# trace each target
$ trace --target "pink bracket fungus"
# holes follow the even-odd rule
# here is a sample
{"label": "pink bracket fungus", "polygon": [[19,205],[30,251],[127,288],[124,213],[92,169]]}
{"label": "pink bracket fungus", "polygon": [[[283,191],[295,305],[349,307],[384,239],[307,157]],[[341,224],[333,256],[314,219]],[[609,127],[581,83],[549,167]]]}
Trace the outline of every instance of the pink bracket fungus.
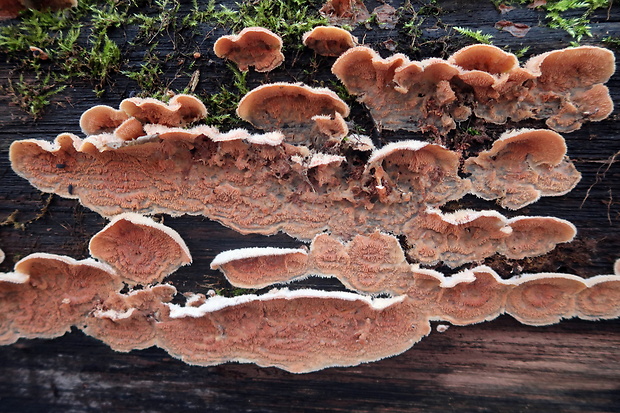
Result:
{"label": "pink bracket fungus", "polygon": [[[211,263],[211,269],[220,269],[234,286],[244,288],[263,288],[278,282],[282,282],[306,272],[308,257],[307,251],[303,249],[281,248],[249,248],[232,250],[218,254]],[[250,279],[244,279],[249,276],[253,277]]]}
{"label": "pink bracket fungus", "polygon": [[326,115],[333,118],[337,113],[343,117],[349,116],[349,106],[328,88],[314,88],[301,84],[275,83],[260,86],[254,89],[244,96],[239,103],[237,113],[239,117],[260,129],[268,131],[281,131],[295,143],[312,142],[311,132],[314,130],[316,121],[312,117],[319,115]]}
{"label": "pink bracket fungus", "polygon": [[[532,58],[521,68],[515,56],[491,45],[474,45],[459,50],[446,61],[439,59],[428,59],[421,62],[413,62],[400,53],[384,59],[371,49],[360,46],[350,49],[339,57],[331,70],[342,82],[350,93],[359,96],[358,100],[369,108],[377,126],[392,130],[433,131],[442,135],[455,128],[455,122],[466,120],[473,113],[486,121],[501,124],[510,119],[517,121],[529,118],[546,119],[547,125],[554,130],[568,132],[578,129],[585,120],[598,121],[606,118],[614,108],[608,90],[604,84],[615,71],[614,55],[609,50],[587,46],[549,52]],[[564,58],[567,62],[567,70],[563,70]]]}
{"label": "pink bracket fungus", "polygon": [[153,285],[141,290],[135,290],[125,294],[121,293],[116,293],[97,305],[84,321],[81,329],[87,334],[102,341],[115,351],[126,352],[136,349],[144,349],[157,344],[157,335],[156,324],[161,318],[165,303],[170,302],[177,291],[173,286],[166,284]]}
{"label": "pink bracket fungus", "polygon": [[520,130],[505,133],[495,142],[490,150],[482,152],[477,156],[466,160],[463,168],[464,172],[471,174],[469,178],[473,186],[472,193],[486,200],[498,199],[503,208],[518,209],[537,201],[542,196],[559,196],[567,193],[574,188],[581,178],[581,174],[576,170],[572,162],[566,158],[566,144],[561,135],[549,130]]}
{"label": "pink bracket fungus", "polygon": [[[177,289],[164,283],[121,294],[122,282],[110,267],[90,259],[79,261],[66,257],[47,254],[32,254],[16,264],[14,272],[0,274],[0,344],[11,344],[21,337],[57,337],[74,325],[118,351],[127,351],[155,346],[190,364],[209,366],[231,361],[256,363],[261,366],[274,366],[296,373],[309,372],[333,366],[348,366],[392,356],[405,351],[429,333],[431,320],[466,325],[492,319],[506,312],[525,324],[540,325],[555,323],[563,318],[608,319],[620,316],[620,275],[597,276],[588,280],[568,274],[532,274],[503,280],[489,267],[478,267],[447,277],[440,273],[408,264],[397,239],[391,235],[376,232],[367,236],[357,235],[347,245],[326,234],[317,236],[308,250],[247,249],[219,254],[211,265],[227,272],[232,268],[236,274],[233,278],[249,286],[264,285],[314,273],[324,276],[336,276],[349,286],[361,292],[373,294],[386,293],[393,297],[373,299],[356,293],[307,290],[275,290],[263,295],[243,295],[232,298],[189,294],[185,306],[171,303]],[[118,272],[124,274],[137,272],[138,260],[123,260]],[[115,227],[113,223],[101,232],[105,234]]]}
{"label": "pink bracket fungus", "polygon": [[148,218],[132,213],[126,213],[115,217],[104,229],[93,236],[89,245],[89,249],[92,256],[109,265],[127,282],[131,284],[150,284],[154,282],[160,282],[163,278],[177,270],[180,266],[190,264],[192,259],[187,247],[177,232]]}
{"label": "pink bracket fungus", "polygon": [[105,300],[110,294],[122,288],[122,283],[110,267],[90,259],[76,261],[69,257],[40,253],[34,253],[15,263],[14,273],[4,274],[0,279],[0,339],[3,344],[9,344],[16,341],[19,337],[30,338],[51,338],[60,336],[69,331],[70,327],[77,324],[92,310],[94,303]]}
{"label": "pink bracket fungus", "polygon": [[201,119],[207,116],[207,110],[203,103],[197,98],[193,96],[184,94],[177,94],[171,98],[167,104],[152,98],[129,98],[122,101],[119,107],[120,110],[125,112],[128,116],[133,117],[144,123],[151,123],[174,127],[179,126],[184,126]]}
{"label": "pink bracket fungus", "polygon": [[328,18],[331,25],[345,25],[343,24],[355,25],[358,23],[363,22],[369,19],[370,15],[363,1],[364,0],[327,0],[320,10],[320,14]]}
{"label": "pink bracket fungus", "polygon": [[284,60],[284,56],[281,51],[283,45],[282,40],[279,36],[267,29],[260,27],[249,27],[242,30],[239,34],[220,37],[214,44],[214,52],[218,57],[228,59],[234,62],[238,66],[240,71],[249,71],[249,66],[253,66],[257,72],[268,72],[281,65]]}
{"label": "pink bracket fungus", "polygon": [[314,50],[317,54],[325,56],[339,56],[347,50],[353,47],[357,44],[357,38],[351,35],[347,30],[332,26],[318,26],[309,31],[304,34],[302,40],[304,45]]}

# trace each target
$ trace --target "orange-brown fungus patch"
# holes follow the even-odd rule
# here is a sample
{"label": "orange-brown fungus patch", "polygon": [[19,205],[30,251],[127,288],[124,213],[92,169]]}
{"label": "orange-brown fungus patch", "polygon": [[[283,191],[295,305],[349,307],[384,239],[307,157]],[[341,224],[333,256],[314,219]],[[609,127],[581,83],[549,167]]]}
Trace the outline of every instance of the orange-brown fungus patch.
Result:
{"label": "orange-brown fungus patch", "polygon": [[506,133],[494,143],[490,150],[482,152],[477,156],[466,160],[463,168],[464,172],[471,174],[469,178],[473,186],[472,193],[486,200],[498,199],[501,206],[510,209],[519,209],[536,201],[542,196],[558,196],[566,194],[576,186],[582,176],[566,156],[566,147],[564,139],[557,133],[547,130],[523,130]]}
{"label": "orange-brown fungus patch", "polygon": [[250,27],[242,30],[239,34],[221,37],[215,42],[214,51],[218,57],[228,59],[236,63],[241,71],[245,71],[249,70],[249,66],[253,66],[257,72],[267,72],[272,70],[281,65],[284,60],[284,56],[281,51],[283,44],[281,38],[269,30],[261,27]]}
{"label": "orange-brown fungus patch", "polygon": [[129,116],[137,119],[143,123],[151,123],[174,127],[179,126],[183,126],[204,118],[207,114],[206,108],[202,102],[194,96],[182,94],[178,94],[171,98],[167,104],[152,98],[131,98],[123,100],[118,108]]}
{"label": "orange-brown fungus patch", "polygon": [[243,288],[263,288],[275,283],[285,282],[306,274],[308,263],[308,255],[304,250],[260,248],[251,248],[244,250],[235,250],[235,256],[222,260],[223,256],[219,254],[211,264],[211,268],[221,270],[232,285]]}
{"label": "orange-brown fungus patch", "polygon": [[329,89],[321,88],[314,88],[300,84],[280,83],[261,85],[252,90],[242,98],[237,109],[238,116],[260,129],[270,131],[281,130],[292,142],[299,143],[312,142],[313,138],[312,134],[315,124],[312,118],[318,115],[327,115],[333,117],[339,114],[344,117],[349,115],[349,106]]}
{"label": "orange-brown fungus patch", "polygon": [[542,325],[555,324],[563,318],[569,318],[577,315],[575,301],[577,294],[586,287],[585,282],[577,277],[538,274],[517,280],[516,285],[508,294],[506,302],[506,312],[523,323],[533,325]]}
{"label": "orange-brown fungus patch", "polygon": [[580,318],[589,320],[608,319],[620,317],[620,274],[613,276],[599,276],[591,278],[585,281],[589,288],[582,290],[577,297],[576,302],[577,310],[577,314]]}
{"label": "orange-brown fungus patch", "polygon": [[161,313],[165,311],[164,303],[170,302],[176,293],[176,289],[172,286],[163,284],[131,292],[127,294],[116,293],[98,305],[96,309],[90,313],[84,324],[81,328],[85,333],[102,341],[116,351],[127,352],[136,349],[142,349],[150,347],[156,344],[157,332],[155,324],[161,319]]}
{"label": "orange-brown fungus patch", "polygon": [[262,366],[274,366],[297,373],[314,371],[332,366],[348,366],[379,359],[403,352],[430,332],[428,320],[417,315],[409,306],[402,302],[395,302],[384,308],[375,308],[366,300],[339,297],[343,293],[329,295],[325,293],[307,297],[300,294],[288,296],[276,293],[269,299],[264,296],[212,311],[207,311],[196,317],[165,318],[163,322],[157,324],[160,345],[172,355],[190,364],[207,366],[231,361],[252,362]]}
{"label": "orange-brown fungus patch", "polygon": [[91,239],[89,247],[92,256],[108,264],[127,282],[131,284],[148,284],[161,281],[165,277],[177,270],[180,266],[190,264],[192,260],[186,245],[177,233],[171,229],[142,216],[131,214],[123,214],[115,219]]}
{"label": "orange-brown fungus patch", "polygon": [[511,259],[521,259],[527,257],[535,257],[546,253],[554,249],[557,244],[562,243],[571,242],[576,234],[576,227],[569,222],[561,219],[550,217],[516,217],[509,220],[508,223],[512,229],[512,233],[505,241],[503,248],[499,252]]}
{"label": "orange-brown fungus patch", "polygon": [[7,345],[20,337],[31,338],[50,338],[60,336],[69,331],[71,326],[81,323],[98,302],[105,300],[109,295],[121,288],[122,284],[111,268],[89,259],[82,261],[76,261],[68,257],[37,253],[20,260],[15,266],[15,273],[23,276],[22,282],[12,282],[0,281],[0,341]]}
{"label": "orange-brown fungus patch", "polygon": [[511,230],[503,216],[493,211],[475,211],[467,210],[459,211],[453,214],[443,214],[437,210],[429,210],[412,221],[407,232],[407,239],[412,248],[408,252],[409,258],[424,264],[431,265],[442,261],[450,267],[456,267],[465,263],[483,259],[496,253],[501,247],[505,239],[510,236]]}
{"label": "orange-brown fungus patch", "polygon": [[532,58],[524,67],[520,67],[515,56],[491,45],[475,45],[459,50],[446,61],[439,59],[430,59],[419,62],[411,61],[400,53],[384,59],[368,47],[355,47],[342,54],[332,67],[332,71],[343,83],[350,93],[358,96],[358,100],[368,106],[377,126],[392,130],[432,131],[442,135],[456,127],[455,121],[464,121],[474,112],[477,116],[493,123],[503,124],[509,119],[518,121],[529,118],[547,119],[548,126],[559,131],[571,131],[579,128],[584,120],[597,121],[606,118],[614,108],[607,89],[604,84],[615,70],[613,53],[605,49],[586,46],[551,52]]}
{"label": "orange-brown fungus patch", "polygon": [[439,308],[439,318],[458,325],[466,325],[491,320],[503,313],[506,296],[510,286],[500,280],[496,273],[480,266],[470,272],[474,276],[474,280],[465,280],[447,288],[443,288],[437,304]]}
{"label": "orange-brown fungus patch", "polygon": [[347,50],[353,47],[357,44],[357,39],[346,30],[337,27],[329,26],[317,26],[311,32],[306,32],[303,36],[303,44],[308,47],[314,50],[317,54],[325,56],[339,56]]}
{"label": "orange-brown fungus patch", "polygon": [[370,14],[363,1],[364,0],[328,0],[319,11],[321,15],[327,17],[331,25],[341,25],[348,24],[354,26],[358,23],[363,22],[370,18]]}

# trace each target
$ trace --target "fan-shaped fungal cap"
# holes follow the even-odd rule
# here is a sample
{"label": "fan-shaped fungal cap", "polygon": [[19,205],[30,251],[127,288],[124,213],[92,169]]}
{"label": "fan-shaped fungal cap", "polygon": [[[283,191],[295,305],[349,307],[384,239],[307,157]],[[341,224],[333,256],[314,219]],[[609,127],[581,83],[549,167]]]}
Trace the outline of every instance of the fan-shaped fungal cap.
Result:
{"label": "fan-shaped fungal cap", "polygon": [[122,110],[118,110],[106,105],[98,105],[89,109],[82,114],[79,121],[82,132],[87,135],[97,135],[103,133],[111,133],[130,117]]}
{"label": "fan-shaped fungal cap", "polygon": [[495,142],[490,150],[481,152],[478,156],[465,160],[464,171],[471,174],[470,180],[473,186],[472,193],[486,200],[498,199],[502,208],[517,209],[537,201],[541,196],[558,196],[566,194],[576,186],[582,176],[565,156],[566,144],[561,135],[549,130],[524,129],[505,133]]}
{"label": "fan-shaped fungal cap", "polygon": [[577,314],[580,318],[589,320],[608,319],[620,317],[620,274],[614,275],[606,275],[596,276],[585,280],[585,284],[589,287],[579,293],[576,300]]}
{"label": "fan-shaped fungal cap", "polygon": [[587,287],[583,280],[579,277],[563,274],[544,274],[525,275],[514,280],[515,287],[509,291],[506,301],[506,312],[524,324],[535,325],[545,325],[557,323],[563,318],[569,318],[576,315],[575,299],[578,293]]}
{"label": "fan-shaped fungal cap", "polygon": [[90,254],[108,264],[130,284],[148,284],[162,280],[181,266],[190,264],[192,259],[187,247],[177,232],[168,227],[140,215],[131,213],[125,213],[116,217],[101,231],[93,236],[89,245]]}
{"label": "fan-shaped fungal cap", "polygon": [[462,48],[449,57],[448,62],[456,65],[467,71],[480,71],[494,75],[500,75],[512,71],[518,67],[519,63],[515,55],[505,52],[501,49],[495,46],[482,44],[477,44]]}
{"label": "fan-shaped fungal cap", "polygon": [[[111,294],[121,288],[122,284],[111,268],[91,259],[76,261],[69,257],[40,253],[34,253],[16,263],[14,271],[27,277],[22,283],[15,284],[20,288],[13,291],[14,296],[5,302],[0,299],[0,308],[6,305],[14,307],[10,314],[10,323],[0,322],[1,328],[9,328],[14,337],[32,338],[37,337],[48,338],[60,336],[69,330],[71,326],[79,324],[93,308],[96,302],[104,300]],[[7,331],[0,331],[0,336],[4,336]]]}
{"label": "fan-shaped fungal cap", "polygon": [[220,269],[232,285],[243,288],[262,288],[274,283],[285,282],[305,274],[307,269],[308,255],[306,249],[274,248],[248,248],[226,251],[217,255],[211,263],[211,269]]}
{"label": "fan-shaped fungal cap", "polygon": [[312,88],[303,84],[275,83],[260,86],[252,90],[242,98],[237,109],[238,116],[260,129],[271,131],[280,130],[286,135],[291,137],[294,142],[300,142],[311,141],[312,137],[308,135],[315,123],[312,118],[317,115],[328,115],[333,117],[338,113],[344,117],[349,115],[349,106],[329,89],[321,88]]}
{"label": "fan-shaped fungal cap", "polygon": [[198,120],[202,119],[207,116],[207,111],[205,105],[197,98],[191,95],[179,94],[171,98],[168,104],[152,98],[131,98],[123,100],[120,105],[120,110],[144,123],[153,123],[168,126],[183,126]]}
{"label": "fan-shaped fungal cap", "polygon": [[254,362],[261,366],[274,366],[297,373],[314,371],[332,366],[347,366],[379,359],[403,352],[430,332],[430,325],[426,319],[418,315],[404,300],[404,296],[387,299],[371,299],[355,294],[340,292],[336,293],[311,290],[282,290],[259,296],[248,295],[232,298],[212,297],[199,307],[180,307],[169,303],[170,315],[157,324],[159,345],[172,355],[190,364],[203,365],[214,365],[229,361]]}
{"label": "fan-shaped fungal cap", "polygon": [[510,285],[502,280],[497,273],[487,266],[480,266],[471,270],[467,270],[444,279],[438,303],[439,311],[432,314],[437,314],[440,319],[449,321],[454,324],[465,325],[487,321],[495,318],[503,312],[507,292],[509,291]]}
{"label": "fan-shaped fungal cap", "polygon": [[525,68],[539,75],[536,81],[547,89],[558,90],[566,90],[581,87],[586,87],[605,82],[615,73],[615,57],[613,52],[607,49],[591,46],[581,46],[547,52],[533,57],[526,63]]}
{"label": "fan-shaped fungal cap", "polygon": [[220,37],[214,44],[214,51],[217,56],[221,58],[225,58],[235,62],[241,71],[247,71],[249,66],[253,66],[257,72],[267,72],[272,70],[281,65],[284,60],[284,56],[281,51],[282,47],[282,39],[274,33],[267,29],[260,27],[249,27],[242,30],[239,34]]}
{"label": "fan-shaped fungal cap", "polygon": [[317,54],[325,56],[339,56],[347,50],[353,47],[357,44],[357,38],[351,35],[347,30],[332,26],[318,26],[310,31],[303,34],[303,44],[308,47],[314,50]]}
{"label": "fan-shaped fungal cap", "polygon": [[576,227],[571,223],[565,220],[553,217],[515,217],[506,222],[512,228],[512,232],[509,237],[504,240],[504,246],[498,250],[499,252],[511,259],[521,259],[527,257],[532,257],[544,254],[554,249],[557,244],[571,242],[574,238],[577,232]]}
{"label": "fan-shaped fungal cap", "polygon": [[434,208],[428,208],[425,213],[421,214],[410,223],[405,231],[408,241],[412,247],[408,252],[409,257],[424,264],[435,264],[441,261],[453,268],[468,262],[476,261],[495,254],[512,231],[511,227],[507,225],[505,217],[495,211],[484,211],[462,210],[452,213],[445,214]]}

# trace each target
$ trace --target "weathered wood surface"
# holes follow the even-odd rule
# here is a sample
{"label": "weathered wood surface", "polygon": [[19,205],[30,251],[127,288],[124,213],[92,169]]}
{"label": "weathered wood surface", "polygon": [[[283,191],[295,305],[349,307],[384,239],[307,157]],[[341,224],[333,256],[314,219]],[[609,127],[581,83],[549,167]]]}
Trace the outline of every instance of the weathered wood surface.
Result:
{"label": "weathered wood surface", "polygon": [[[597,322],[570,320],[548,327],[527,327],[504,315],[495,321],[469,327],[452,327],[444,333],[434,332],[401,356],[350,368],[336,368],[298,376],[275,369],[243,364],[230,364],[207,368],[188,366],[157,349],[116,354],[103,344],[76,331],[54,340],[23,340],[0,349],[0,411],[84,412],[89,411],[249,411],[253,412],[286,411],[620,411],[620,320]],[[586,277],[611,272],[614,260],[620,256],[620,165],[614,156],[620,149],[620,127],[617,108],[609,119],[566,135],[570,155],[584,177],[576,189],[564,197],[545,198],[517,213],[535,215],[548,214],[571,220],[580,231],[576,240],[543,257],[515,263],[496,258],[486,260],[504,276],[519,265],[526,271],[557,271],[574,273]],[[80,81],[61,95],[59,104],[50,106],[41,120],[34,121],[10,103],[9,96],[0,97],[0,222],[16,210],[19,223],[36,218],[50,195],[40,193],[11,171],[7,151],[12,140],[32,137],[51,139],[61,132],[79,133],[78,116],[93,104],[116,105],[137,87],[120,76],[101,99],[96,99],[89,84]],[[9,271],[17,260],[32,252],[48,252],[86,258],[88,238],[103,227],[106,221],[73,201],[53,197],[44,215],[21,229],[10,225],[0,226],[0,246],[8,256],[0,271]],[[210,288],[227,287],[220,274],[207,269],[213,256],[223,250],[247,246],[298,246],[297,242],[281,234],[275,236],[241,235],[202,217],[165,218],[165,223],[178,231],[186,241],[194,257],[194,265],[180,269],[170,280],[180,291],[204,292]],[[440,1],[443,24],[468,27],[495,34],[494,44],[515,49],[530,45],[528,55],[568,46],[566,34],[540,25],[541,13],[521,9],[501,17],[490,2]],[[205,58],[197,64],[203,73],[197,90],[209,92],[216,89],[219,77],[228,76],[223,63],[213,56],[211,45],[224,30],[220,28],[207,37],[193,40]],[[251,73],[247,82],[251,88],[268,80],[302,81],[312,53],[288,53],[284,67],[268,75]],[[593,37],[583,43],[601,45],[602,37],[620,34],[620,4],[614,4],[609,11],[599,11],[592,18]],[[359,26],[353,33],[386,55],[390,55],[380,44],[391,37],[404,48],[407,41],[397,30],[378,30],[375,25],[371,31]],[[518,39],[492,29],[495,22],[504,18],[534,26],[525,38]],[[448,43],[435,43],[413,58],[436,56],[444,48],[449,54],[467,42],[453,35]],[[424,37],[438,39],[447,32],[431,18],[424,21]],[[517,125],[487,126],[487,133],[496,138],[506,127],[543,125],[534,120]],[[608,84],[615,102],[620,102],[620,77],[617,73]],[[500,208],[469,197],[458,203],[462,207]],[[342,288],[332,280],[317,279],[302,284],[331,289]],[[328,71],[333,59],[318,58],[322,68],[316,79],[333,79]],[[370,121],[362,107],[352,108],[355,122],[367,127]],[[0,54],[0,82],[8,76],[12,67]],[[386,133],[376,137],[379,142],[419,134]],[[172,84],[180,90],[187,82],[187,77]],[[378,4],[367,3],[370,10]]]}

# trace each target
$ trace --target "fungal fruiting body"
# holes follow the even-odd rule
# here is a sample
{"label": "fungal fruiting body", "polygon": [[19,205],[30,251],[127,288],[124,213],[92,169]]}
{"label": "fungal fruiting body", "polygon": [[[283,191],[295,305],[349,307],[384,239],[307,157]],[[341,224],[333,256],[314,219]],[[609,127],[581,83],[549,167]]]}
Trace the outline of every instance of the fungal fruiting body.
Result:
{"label": "fungal fruiting body", "polygon": [[244,29],[236,35],[224,36],[219,38],[214,45],[214,52],[218,57],[228,59],[234,62],[238,66],[240,71],[248,71],[250,66],[253,66],[257,72],[269,72],[282,64],[284,60],[284,56],[281,51],[283,44],[281,38],[269,30],[261,27],[249,27]]}
{"label": "fungal fruiting body", "polygon": [[[447,277],[439,272],[408,264],[396,237],[376,232],[368,236],[357,236],[347,245],[323,233],[314,240],[310,249],[247,249],[225,252],[214,259],[212,266],[223,270],[234,284],[241,277],[243,285],[264,285],[314,274],[337,277],[356,292],[326,292],[314,290],[274,290],[262,295],[243,295],[231,298],[190,294],[185,305],[172,304],[177,289],[168,284],[158,284],[123,292],[121,279],[111,267],[91,259],[76,261],[68,257],[39,253],[30,255],[17,263],[13,272],[0,274],[0,344],[11,344],[21,337],[57,337],[75,326],[120,352],[157,346],[189,364],[208,366],[234,361],[276,367],[297,373],[308,372],[334,366],[349,366],[372,361],[402,353],[431,332],[430,321],[444,320],[461,326],[493,319],[506,312],[525,324],[542,325],[555,323],[564,318],[605,319],[620,317],[620,275],[597,276],[586,280],[568,274],[534,274],[503,280],[489,267],[481,266]],[[165,237],[171,236],[169,231],[136,215],[125,215],[122,219],[129,225],[146,226]],[[152,247],[146,238],[119,237],[117,249],[135,249],[134,243],[144,242],[144,251]],[[130,274],[138,271],[140,260],[120,260],[119,273]],[[162,268],[178,260],[177,252],[160,256]],[[391,295],[387,298],[372,298],[359,293]],[[108,234],[117,222],[103,230]],[[271,262],[266,257],[280,257]]]}
{"label": "fungal fruiting body", "polygon": [[325,56],[339,56],[347,50],[353,47],[357,44],[357,39],[344,29],[332,26],[317,26],[310,31],[305,33],[302,39],[304,45],[314,50],[317,54]]}
{"label": "fungal fruiting body", "polygon": [[296,143],[310,143],[316,134],[317,123],[316,116],[328,116],[332,118],[338,115],[345,117],[349,115],[349,106],[331,90],[324,88],[313,88],[302,84],[280,83],[273,83],[260,86],[252,90],[243,97],[239,103],[237,110],[237,115],[259,129],[267,131],[280,131],[286,136],[288,141]]}
{"label": "fungal fruiting body", "polygon": [[27,9],[33,9],[45,11],[54,10],[60,10],[78,6],[78,0],[35,0],[37,1],[29,0],[3,0],[0,6],[0,21],[7,19],[12,19],[18,17],[20,12]]}
{"label": "fungal fruiting body", "polygon": [[[276,129],[271,120],[283,117],[287,125],[305,136],[313,127],[325,132],[343,155],[323,153],[317,149],[331,141],[315,142],[315,149],[287,143],[282,133],[251,134],[241,128],[221,134],[216,128],[204,125],[182,128],[207,114],[199,99],[180,94],[167,104],[150,99],[123,100],[119,109],[98,106],[85,112],[79,121],[85,132],[98,132],[83,139],[71,134],[60,134],[53,143],[32,139],[14,142],[9,150],[13,169],[41,190],[80,200],[88,208],[109,217],[125,212],[205,215],[243,233],[255,232],[265,234],[283,231],[300,239],[310,240],[325,229],[345,239],[378,229],[404,235],[414,246],[410,258],[428,264],[443,261],[452,266],[484,258],[498,252],[510,257],[515,248],[524,256],[535,256],[550,251],[557,243],[571,241],[575,228],[565,221],[541,217],[516,217],[508,227],[504,217],[496,213],[466,211],[458,214],[460,222],[452,222],[437,210],[429,214],[427,208],[437,208],[471,192],[488,199],[501,199],[506,206],[517,208],[531,201],[527,194],[557,195],[568,191],[580,176],[566,159],[563,137],[552,132],[529,130],[515,132],[498,140],[492,149],[466,161],[464,170],[473,176],[465,179],[459,176],[460,156],[440,145],[411,140],[392,143],[378,149],[352,138],[346,144],[334,142],[348,133],[342,117],[348,113],[348,107],[326,91],[286,84],[258,88],[243,99],[239,107],[240,114],[267,130]],[[481,185],[477,175],[521,177],[521,183],[506,179],[488,180],[491,191]],[[272,114],[264,109],[266,101],[279,99],[291,105]],[[548,224],[548,237],[537,223],[542,220]],[[544,145],[532,143],[547,137]],[[128,134],[129,130],[138,131],[137,136]],[[521,229],[513,233],[517,222]]]}
{"label": "fungal fruiting body", "polygon": [[489,122],[503,124],[509,119],[516,121],[530,118],[545,119],[548,126],[557,131],[568,132],[579,129],[584,121],[600,121],[611,114],[614,106],[605,83],[615,71],[615,55],[607,49],[585,46],[549,52],[533,57],[521,68],[515,56],[491,45],[473,45],[460,50],[446,60],[432,58],[419,62],[411,61],[400,53],[384,59],[371,49],[363,46],[355,47],[342,54],[332,67],[332,71],[343,83],[351,94],[358,95],[358,100],[368,106],[377,126],[390,130],[433,131],[442,135],[455,128],[456,122],[466,120],[472,113]]}

